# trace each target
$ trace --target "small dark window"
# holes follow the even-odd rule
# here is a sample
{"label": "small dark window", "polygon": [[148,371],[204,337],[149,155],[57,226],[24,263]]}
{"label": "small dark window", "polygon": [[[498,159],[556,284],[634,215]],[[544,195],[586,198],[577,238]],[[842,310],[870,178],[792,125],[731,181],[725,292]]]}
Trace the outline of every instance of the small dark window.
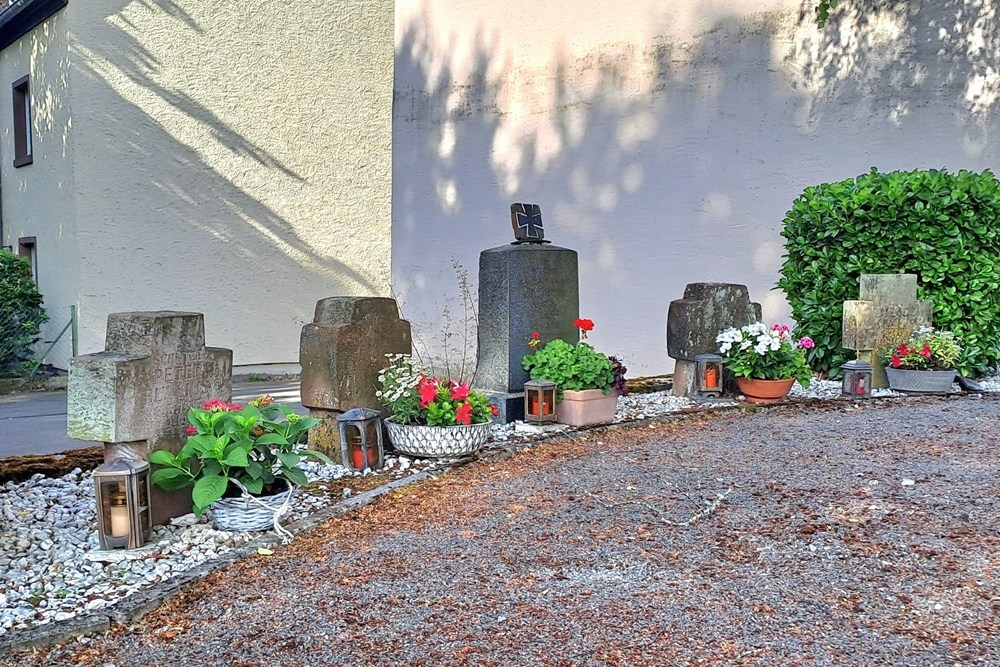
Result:
{"label": "small dark window", "polygon": [[26,75],[12,84],[15,155],[14,166],[19,167],[32,163],[31,108],[31,101],[29,87],[29,77]]}
{"label": "small dark window", "polygon": [[32,236],[30,237],[22,237],[18,239],[18,252],[19,256],[26,258],[29,262],[31,266],[33,279],[37,284],[38,278],[36,252],[36,237]]}

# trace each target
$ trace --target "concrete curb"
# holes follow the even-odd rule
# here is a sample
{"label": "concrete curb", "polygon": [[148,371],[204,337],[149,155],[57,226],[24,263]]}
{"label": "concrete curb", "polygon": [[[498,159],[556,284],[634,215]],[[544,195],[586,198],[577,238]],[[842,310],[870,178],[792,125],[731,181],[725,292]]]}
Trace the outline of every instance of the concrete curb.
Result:
{"label": "concrete curb", "polygon": [[52,376],[54,377],[31,379],[16,378],[6,379],[0,379],[0,395],[5,395],[23,393],[34,393],[48,391],[55,391],[66,390],[68,383],[68,376]]}
{"label": "concrete curb", "polygon": [[[427,468],[344,500],[331,507],[304,518],[286,527],[294,536],[308,531],[330,520],[371,504],[381,496],[475,461],[502,461],[525,449],[558,440],[576,440],[578,436],[598,435],[623,429],[684,420],[702,415],[723,414],[745,411],[776,410],[822,404],[847,407],[864,403],[942,400],[1000,398],[1000,392],[962,393],[961,394],[878,397],[859,402],[849,399],[796,399],[772,405],[750,405],[743,403],[710,407],[700,406],[637,420],[564,431],[520,442],[502,444],[463,458]],[[0,654],[16,649],[39,648],[71,640],[78,636],[109,631],[112,623],[122,624],[134,621],[216,571],[256,554],[258,548],[280,546],[280,537],[269,532],[216,558],[206,562],[169,580],[139,591],[103,610],[61,621],[56,621],[0,637]]]}

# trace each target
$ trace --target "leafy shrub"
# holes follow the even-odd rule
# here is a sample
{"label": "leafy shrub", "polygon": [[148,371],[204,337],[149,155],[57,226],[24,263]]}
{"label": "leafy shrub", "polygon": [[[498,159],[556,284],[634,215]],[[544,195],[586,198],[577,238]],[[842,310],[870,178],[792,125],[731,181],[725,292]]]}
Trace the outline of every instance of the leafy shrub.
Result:
{"label": "leafy shrub", "polygon": [[30,262],[5,250],[0,250],[0,375],[9,374],[20,375],[31,362],[33,345],[39,338],[39,327],[49,319],[42,305],[42,297],[33,281]]}
{"label": "leafy shrub", "polygon": [[809,332],[817,346],[808,353],[812,368],[838,377],[840,365],[854,355],[841,347],[843,301],[858,298],[859,277],[863,273],[910,273],[918,275],[919,297],[932,300],[934,325],[954,332],[962,342],[965,355],[957,369],[965,375],[981,375],[1000,361],[1000,183],[990,171],[950,173],[940,170],[881,173],[875,169],[854,179],[807,188],[786,214],[782,235],[786,240],[786,257],[777,286],[784,290],[800,330]]}

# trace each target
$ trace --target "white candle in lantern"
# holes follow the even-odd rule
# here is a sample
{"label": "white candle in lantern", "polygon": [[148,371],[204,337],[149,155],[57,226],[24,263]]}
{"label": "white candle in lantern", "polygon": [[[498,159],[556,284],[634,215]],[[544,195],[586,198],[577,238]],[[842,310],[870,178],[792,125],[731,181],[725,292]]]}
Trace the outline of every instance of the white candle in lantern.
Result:
{"label": "white candle in lantern", "polygon": [[112,505],[110,509],[111,526],[110,531],[112,537],[128,537],[130,530],[130,524],[127,506],[118,506]]}

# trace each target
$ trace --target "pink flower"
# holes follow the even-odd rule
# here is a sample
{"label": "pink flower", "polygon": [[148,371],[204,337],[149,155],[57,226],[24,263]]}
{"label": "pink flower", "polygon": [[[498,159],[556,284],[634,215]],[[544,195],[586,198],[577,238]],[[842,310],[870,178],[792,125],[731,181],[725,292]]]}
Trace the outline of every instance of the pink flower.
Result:
{"label": "pink flower", "polygon": [[192,426],[188,426],[185,431],[188,436],[193,435],[197,433],[198,431],[196,427]]}
{"label": "pink flower", "polygon": [[805,336],[800,338],[798,342],[799,346],[805,349],[812,349],[816,346],[814,342],[809,336]]}

